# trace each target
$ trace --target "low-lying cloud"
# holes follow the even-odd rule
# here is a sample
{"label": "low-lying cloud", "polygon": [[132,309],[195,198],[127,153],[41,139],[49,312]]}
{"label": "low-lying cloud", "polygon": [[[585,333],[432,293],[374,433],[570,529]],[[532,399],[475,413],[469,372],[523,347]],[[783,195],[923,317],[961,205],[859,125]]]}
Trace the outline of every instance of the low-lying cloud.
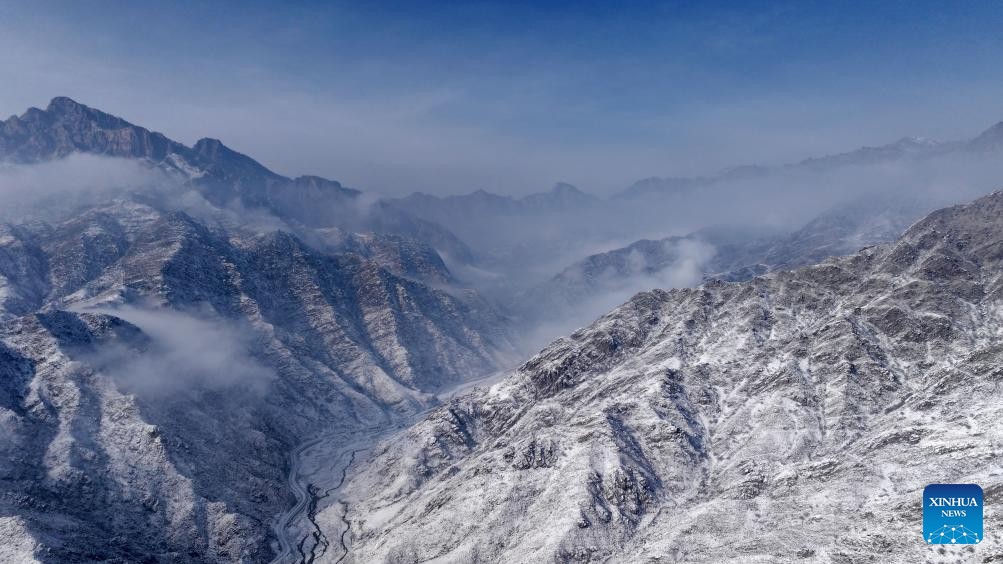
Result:
{"label": "low-lying cloud", "polygon": [[[635,247],[623,254],[622,260],[596,273],[580,265],[563,271],[556,283],[541,287],[542,292],[532,292],[527,307],[542,308],[549,316],[535,325],[534,330],[524,335],[523,345],[527,351],[534,351],[552,340],[587,324],[630,299],[633,295],[644,291],[695,286],[703,280],[709,262],[714,258],[717,250],[710,244],[694,238],[653,242],[655,248],[645,253]],[[539,300],[547,301],[547,304],[533,303]],[[566,299],[574,302],[566,304]]]}
{"label": "low-lying cloud", "polygon": [[7,220],[46,219],[82,206],[108,200],[128,190],[148,190],[167,182],[166,176],[137,160],[106,157],[80,153],[74,153],[64,158],[33,164],[0,164],[0,219]]}
{"label": "low-lying cloud", "polygon": [[95,360],[101,369],[112,375],[125,391],[144,396],[163,396],[188,390],[233,391],[243,394],[261,395],[276,373],[253,354],[258,338],[252,330],[234,322],[219,319],[211,320],[171,310],[123,307],[86,309],[86,311],[118,317],[138,327],[150,340],[143,350],[112,347],[100,352]]}

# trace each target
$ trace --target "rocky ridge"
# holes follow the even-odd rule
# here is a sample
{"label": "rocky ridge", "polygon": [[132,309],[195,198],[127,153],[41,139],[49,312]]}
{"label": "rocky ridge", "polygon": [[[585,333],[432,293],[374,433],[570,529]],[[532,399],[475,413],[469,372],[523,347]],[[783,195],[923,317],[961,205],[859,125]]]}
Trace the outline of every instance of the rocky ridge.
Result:
{"label": "rocky ridge", "polygon": [[642,293],[588,327],[553,343],[500,383],[450,402],[401,436],[382,445],[349,479],[350,562],[471,561],[654,561],[867,562],[1001,558],[998,546],[928,548],[922,541],[921,492],[926,483],[979,483],[986,490],[986,531],[994,531],[1003,518],[993,506],[1003,488],[997,463],[1003,438],[998,431],[1003,292],[1003,192],[932,213],[892,243],[798,270],[771,274],[740,283],[712,281],[695,288]]}

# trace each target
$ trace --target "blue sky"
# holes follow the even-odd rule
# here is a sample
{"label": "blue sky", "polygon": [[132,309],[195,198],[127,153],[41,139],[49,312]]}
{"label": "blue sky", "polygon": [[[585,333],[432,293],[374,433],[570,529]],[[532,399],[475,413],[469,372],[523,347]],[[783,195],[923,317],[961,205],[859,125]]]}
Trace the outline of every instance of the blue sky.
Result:
{"label": "blue sky", "polygon": [[63,2],[45,0],[0,4],[0,113],[15,114],[64,94],[190,143],[203,136],[217,137],[285,174],[318,173],[363,189],[387,192],[462,192],[482,188],[511,194],[545,189],[560,179],[597,192],[616,190],[643,176],[708,173],[729,165],[786,162],[914,135],[948,138],[969,137],[1003,118],[1003,3],[983,2],[616,2],[405,2]]}

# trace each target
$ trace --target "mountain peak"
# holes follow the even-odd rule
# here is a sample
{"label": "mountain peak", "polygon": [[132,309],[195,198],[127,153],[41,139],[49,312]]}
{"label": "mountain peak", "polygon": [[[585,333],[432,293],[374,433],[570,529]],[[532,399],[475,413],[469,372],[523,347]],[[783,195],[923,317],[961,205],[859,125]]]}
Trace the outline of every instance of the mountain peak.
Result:
{"label": "mountain peak", "polygon": [[551,193],[555,194],[566,195],[585,195],[580,189],[573,185],[568,183],[562,182],[558,182],[551,188]]}
{"label": "mountain peak", "polygon": [[193,146],[193,150],[200,156],[208,161],[218,165],[223,165],[227,170],[240,176],[259,176],[273,178],[278,178],[279,176],[252,158],[228,147],[218,139],[212,138],[202,138]]}
{"label": "mountain peak", "polygon": [[7,122],[0,122],[0,158],[17,162],[37,162],[61,157],[78,152],[117,157],[138,158],[145,157],[158,162],[181,147],[161,134],[144,129],[116,116],[91,108],[68,97],[60,96],[51,100],[46,109],[30,108],[22,115]]}
{"label": "mountain peak", "polygon": [[206,137],[198,140],[193,147],[193,150],[206,157],[214,156],[220,153],[233,152],[220,141],[219,139]]}
{"label": "mountain peak", "polygon": [[531,194],[520,199],[522,204],[537,207],[543,206],[546,207],[558,207],[584,205],[591,202],[595,197],[582,191],[576,187],[570,184],[562,182],[558,182],[548,192]]}
{"label": "mountain peak", "polygon": [[59,96],[52,99],[46,109],[47,112],[63,113],[67,111],[71,111],[83,109],[90,109],[83,105],[68,97],[63,96]]}

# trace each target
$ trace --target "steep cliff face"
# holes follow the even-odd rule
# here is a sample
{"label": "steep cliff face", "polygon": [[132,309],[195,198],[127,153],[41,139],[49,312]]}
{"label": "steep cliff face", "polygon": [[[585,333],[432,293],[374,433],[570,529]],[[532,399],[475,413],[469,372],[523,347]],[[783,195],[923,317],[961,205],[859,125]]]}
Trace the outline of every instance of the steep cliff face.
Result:
{"label": "steep cliff face", "polygon": [[[720,561],[734,557],[760,561],[883,561],[936,556],[921,544],[921,496],[924,485],[937,482],[975,482],[994,500],[1002,486],[996,464],[1002,437],[995,422],[1003,414],[998,399],[1003,327],[1003,192],[969,204],[935,212],[912,227],[896,242],[792,272],[781,272],[739,283],[710,282],[696,288],[642,293],[583,330],[558,340],[503,381],[455,401],[377,449],[342,490],[348,505],[350,558],[357,562],[446,560],[469,561]],[[987,532],[1002,518],[987,502]],[[983,558],[1000,557],[998,547],[978,546]],[[946,557],[968,557],[959,547]]]}
{"label": "steep cliff face", "polygon": [[47,161],[77,152],[86,152],[118,157],[147,158],[161,162],[174,153],[188,160],[195,160],[194,152],[180,144],[172,141],[161,134],[133,125],[122,119],[85,106],[65,97],[58,97],[53,99],[46,109],[31,108],[21,116],[15,116],[0,123],[0,151],[6,159],[24,163]]}

